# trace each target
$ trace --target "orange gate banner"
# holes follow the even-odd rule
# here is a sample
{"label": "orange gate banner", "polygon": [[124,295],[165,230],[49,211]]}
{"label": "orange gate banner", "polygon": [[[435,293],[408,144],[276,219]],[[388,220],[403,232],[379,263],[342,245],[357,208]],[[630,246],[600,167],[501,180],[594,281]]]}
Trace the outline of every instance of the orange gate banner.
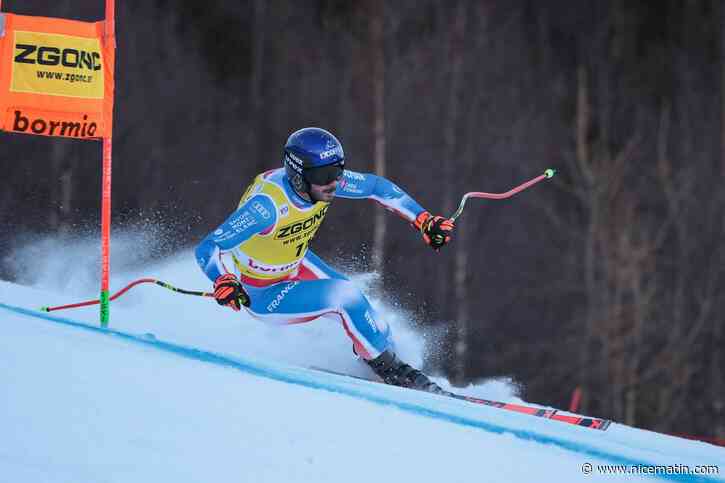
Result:
{"label": "orange gate banner", "polygon": [[104,35],[105,22],[85,22],[63,19],[0,13],[0,130],[18,133],[97,140],[112,135],[114,87],[115,39]]}

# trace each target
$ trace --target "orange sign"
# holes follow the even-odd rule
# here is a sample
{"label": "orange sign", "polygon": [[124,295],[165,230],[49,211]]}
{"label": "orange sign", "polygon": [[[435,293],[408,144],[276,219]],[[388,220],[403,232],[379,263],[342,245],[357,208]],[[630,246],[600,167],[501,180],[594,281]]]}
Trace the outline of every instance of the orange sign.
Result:
{"label": "orange sign", "polygon": [[111,136],[114,86],[114,38],[104,36],[105,22],[83,22],[71,20],[0,13],[0,129],[18,133],[86,139],[98,139]]}

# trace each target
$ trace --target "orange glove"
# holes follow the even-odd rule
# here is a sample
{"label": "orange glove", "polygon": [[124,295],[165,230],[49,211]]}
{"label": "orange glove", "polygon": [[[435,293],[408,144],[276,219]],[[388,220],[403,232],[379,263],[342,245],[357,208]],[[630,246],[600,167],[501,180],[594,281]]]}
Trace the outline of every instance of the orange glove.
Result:
{"label": "orange glove", "polygon": [[416,219],[414,225],[420,231],[425,242],[435,250],[438,251],[444,245],[450,241],[452,231],[455,226],[453,221],[440,216],[433,216],[428,212],[424,210]]}
{"label": "orange glove", "polygon": [[234,274],[225,274],[218,277],[214,283],[214,296],[217,302],[223,306],[228,306],[236,311],[240,311],[242,304],[247,308],[250,304],[250,299],[248,295],[244,290],[240,282]]}

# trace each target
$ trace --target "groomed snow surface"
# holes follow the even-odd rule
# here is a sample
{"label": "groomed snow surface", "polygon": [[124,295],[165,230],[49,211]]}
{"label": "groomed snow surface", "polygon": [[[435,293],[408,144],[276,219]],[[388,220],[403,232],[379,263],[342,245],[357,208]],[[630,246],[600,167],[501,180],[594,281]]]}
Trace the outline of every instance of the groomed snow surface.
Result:
{"label": "groomed snow surface", "polygon": [[[297,326],[272,327],[218,306],[209,299],[179,295],[153,285],[136,287],[111,305],[111,331],[97,329],[98,307],[43,314],[37,308],[97,297],[92,262],[83,263],[82,251],[97,250],[91,241],[76,240],[70,246],[54,247],[52,239],[14,254],[18,267],[31,266],[40,279],[20,279],[22,285],[0,281],[0,482],[346,482],[502,482],[635,481],[655,478],[677,481],[725,481],[725,449],[614,424],[605,433],[428,394],[312,371],[304,367],[319,367],[366,376],[369,370],[352,356],[349,342],[335,319],[323,319]],[[143,275],[158,278],[184,288],[208,291],[210,285],[196,267],[191,253],[182,253],[162,264],[113,276],[112,291]],[[390,318],[401,356],[420,366],[424,351],[434,351],[436,334],[421,334],[404,323],[406,316],[375,300],[378,309]],[[504,381],[490,381],[460,391],[489,399],[517,401],[514,388]],[[600,465],[664,465],[657,476],[609,474]],[[716,466],[718,474],[686,475],[682,467]],[[591,475],[581,468],[591,464]]]}

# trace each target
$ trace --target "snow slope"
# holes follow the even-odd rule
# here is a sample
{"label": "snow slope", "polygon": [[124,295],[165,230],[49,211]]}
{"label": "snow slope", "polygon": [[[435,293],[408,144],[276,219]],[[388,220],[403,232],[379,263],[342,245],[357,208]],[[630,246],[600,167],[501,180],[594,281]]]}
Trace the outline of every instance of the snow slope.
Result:
{"label": "snow slope", "polygon": [[[266,327],[200,298],[178,295],[153,285],[137,287],[112,305],[110,331],[96,328],[97,308],[43,314],[35,308],[94,297],[75,266],[54,267],[35,257],[44,280],[24,280],[35,288],[0,281],[0,481],[13,482],[132,482],[421,481],[575,481],[640,480],[645,476],[604,474],[596,465],[717,465],[720,475],[660,474],[659,478],[677,481],[725,481],[725,450],[713,446],[613,424],[605,433],[432,395],[311,371],[300,366],[320,366],[364,375],[368,369],[351,357],[348,340],[332,319],[299,326]],[[138,274],[124,273],[111,284],[115,290],[138,275],[154,276],[195,290],[209,287],[188,253]],[[416,331],[403,327],[401,315],[385,309],[394,322],[401,351],[413,362],[421,361],[423,348]],[[511,386],[502,381],[469,388],[466,393],[502,400],[515,400]],[[591,476],[581,472],[586,463],[594,465]]]}

